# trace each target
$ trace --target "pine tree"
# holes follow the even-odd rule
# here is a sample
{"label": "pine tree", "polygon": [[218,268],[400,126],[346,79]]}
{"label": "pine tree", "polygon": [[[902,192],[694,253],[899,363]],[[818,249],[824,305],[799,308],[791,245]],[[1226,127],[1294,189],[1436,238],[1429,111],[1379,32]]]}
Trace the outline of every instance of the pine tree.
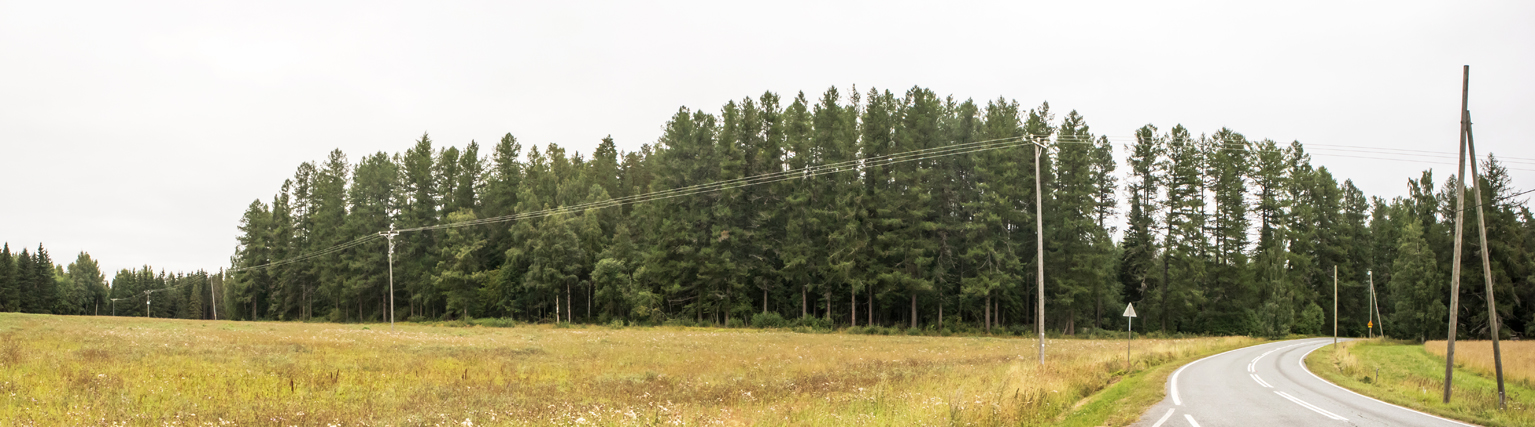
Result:
{"label": "pine tree", "polygon": [[[397,201],[400,211],[399,228],[409,228],[436,225],[438,216],[438,187],[434,175],[434,151],[431,140],[426,133],[402,156],[400,163],[401,179]],[[396,258],[399,263],[395,278],[397,291],[402,289],[410,295],[408,316],[430,317],[435,313],[433,304],[436,300],[431,280],[431,269],[437,265],[436,254],[436,239],[441,233],[406,233],[396,238]]]}
{"label": "pine tree", "polygon": [[[1021,164],[1018,160],[1026,156],[1032,160],[1032,146],[1020,148],[1014,147],[979,152],[973,155],[973,187],[967,190],[977,193],[963,205],[964,215],[972,218],[964,227],[966,247],[962,251],[962,258],[969,274],[960,280],[962,293],[982,297],[983,304],[990,306],[993,298],[1001,299],[1014,290],[1018,285],[1023,266],[1019,256],[1020,249],[1010,237],[1025,225],[1021,204],[1025,191],[1032,191],[1032,183],[1026,186],[1021,177]],[[988,102],[977,140],[1004,143],[1016,143],[1010,139],[1023,137],[1022,120],[1017,103],[1000,99]],[[941,293],[937,299],[939,307],[938,320],[941,325],[945,302],[952,297]]]}
{"label": "pine tree", "polygon": [[1097,219],[1100,203],[1092,198],[1099,193],[1099,185],[1092,180],[1098,176],[1093,170],[1095,155],[1094,138],[1081,115],[1072,110],[1058,127],[1059,142],[1055,173],[1057,182],[1053,192],[1056,214],[1047,229],[1049,239],[1047,258],[1054,259],[1055,274],[1049,284],[1050,303],[1061,309],[1065,332],[1074,335],[1077,321],[1083,313],[1092,313],[1093,324],[1097,325],[1102,313],[1102,299],[1108,292],[1104,285],[1107,280],[1103,267],[1108,263],[1112,245],[1105,229],[1101,228]]}
{"label": "pine tree", "polygon": [[[395,223],[397,209],[394,196],[399,182],[399,167],[390,156],[382,151],[363,158],[357,165],[347,192],[349,210],[345,223],[346,235],[359,237],[374,234],[388,229]],[[342,259],[350,273],[345,277],[344,291],[348,298],[356,303],[360,318],[376,318],[366,312],[375,311],[380,319],[388,319],[389,290],[388,286],[389,266],[387,242],[380,241],[359,247],[344,254]]]}
{"label": "pine tree", "polygon": [[1177,279],[1166,284],[1166,291],[1160,296],[1164,321],[1173,320],[1173,330],[1187,331],[1193,330],[1192,320],[1203,293],[1207,273],[1206,268],[1207,243],[1206,236],[1207,213],[1205,207],[1203,172],[1206,160],[1199,141],[1192,138],[1187,130],[1180,125],[1173,128],[1167,138],[1168,171],[1166,212],[1167,218],[1166,252],[1164,259],[1176,273]]}
{"label": "pine tree", "polygon": [[1255,188],[1256,203],[1252,206],[1259,221],[1258,240],[1254,258],[1250,268],[1256,289],[1256,295],[1262,301],[1258,311],[1258,333],[1271,337],[1288,336],[1296,321],[1296,291],[1287,268],[1289,255],[1287,251],[1287,218],[1290,205],[1289,189],[1289,160],[1285,152],[1273,141],[1265,140],[1253,145],[1252,182]]}
{"label": "pine tree", "polygon": [[[1165,148],[1155,126],[1146,125],[1136,131],[1136,143],[1131,149],[1127,162],[1131,169],[1126,191],[1129,205],[1126,231],[1121,241],[1121,259],[1119,265],[1119,280],[1125,292],[1125,300],[1133,303],[1146,301],[1150,296],[1154,284],[1159,283],[1159,275],[1152,273],[1159,268],[1154,265],[1158,249],[1156,237],[1160,228],[1157,222],[1157,214],[1160,210],[1160,189],[1165,180],[1165,163],[1161,159]],[[1143,304],[1142,316],[1162,318],[1161,314],[1145,309],[1152,308]]]}
{"label": "pine tree", "polygon": [[[780,270],[783,280],[797,285],[802,318],[809,316],[809,292],[812,285],[817,282],[825,257],[824,252],[826,247],[818,213],[820,179],[805,176],[809,168],[822,164],[818,156],[821,150],[814,143],[810,107],[805,96],[801,91],[783,114],[784,142],[787,151],[785,160],[790,171],[799,171],[796,175],[800,179],[788,180],[778,183],[783,189],[785,196],[781,215],[784,226],[784,239],[779,254],[783,264]],[[820,110],[826,107],[815,107]]]}
{"label": "pine tree", "polygon": [[[314,185],[319,174],[312,162],[304,162],[297,169],[291,181],[289,207],[291,211],[290,217],[292,225],[291,235],[284,253],[295,256],[305,253],[312,248],[312,241],[314,226]],[[277,285],[289,289],[289,293],[298,299],[298,318],[309,319],[313,317],[315,295],[318,285],[313,266],[309,263],[291,263],[278,266],[275,270],[284,282]]]}
{"label": "pine tree", "polygon": [[[851,327],[856,325],[857,296],[861,292],[868,291],[873,281],[865,260],[869,255],[870,240],[865,220],[870,208],[866,203],[866,190],[852,166],[839,166],[832,172],[818,177],[824,186],[819,214],[826,233],[827,253],[820,276],[824,282],[823,291],[827,319],[833,319],[832,296],[833,289],[846,289],[849,297],[848,313]],[[858,121],[860,99],[854,87],[851,106],[840,106],[837,94],[832,89],[824,96],[814,118],[816,126],[825,126],[825,130],[817,129],[815,143],[821,146],[821,159],[826,164],[846,163],[858,158],[864,150],[859,137],[860,129]],[[891,99],[887,91],[884,98]],[[880,132],[876,129],[869,132]]]}
{"label": "pine tree", "polygon": [[1214,214],[1210,216],[1213,239],[1213,258],[1209,267],[1209,280],[1206,286],[1208,309],[1202,310],[1199,323],[1204,331],[1227,335],[1248,334],[1257,333],[1257,313],[1250,308],[1257,304],[1252,272],[1247,266],[1248,235],[1250,222],[1248,218],[1247,185],[1251,171],[1248,140],[1239,133],[1223,128],[1212,135],[1204,155],[1207,160],[1207,184],[1214,196]]}
{"label": "pine tree", "polygon": [[[294,237],[294,225],[290,194],[291,182],[286,180],[277,195],[274,196],[271,206],[271,219],[269,223],[269,231],[270,259],[281,260],[300,255],[292,241]],[[278,267],[268,270],[272,275],[273,288],[267,298],[267,310],[261,314],[265,317],[280,320],[290,319],[299,314],[303,300],[302,282],[296,277],[289,277],[296,269]]]}
{"label": "pine tree", "polygon": [[[313,192],[313,216],[314,227],[311,238],[312,252],[344,243],[356,237],[345,235],[347,217],[346,206],[346,183],[350,177],[350,166],[344,153],[337,149],[329,153],[317,176]],[[346,293],[346,281],[351,273],[338,254],[328,254],[310,261],[319,283],[318,294],[325,298],[332,309],[332,321],[349,321],[353,301]]]}

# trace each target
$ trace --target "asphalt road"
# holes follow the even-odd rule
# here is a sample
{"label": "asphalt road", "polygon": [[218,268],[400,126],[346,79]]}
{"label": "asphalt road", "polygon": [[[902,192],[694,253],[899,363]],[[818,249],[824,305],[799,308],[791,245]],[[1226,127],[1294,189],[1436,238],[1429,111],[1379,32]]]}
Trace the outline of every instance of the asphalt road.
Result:
{"label": "asphalt road", "polygon": [[1247,427],[1270,426],[1463,426],[1471,425],[1433,416],[1356,394],[1317,377],[1301,364],[1303,356],[1334,341],[1330,338],[1274,342],[1230,351],[1201,359],[1184,366],[1171,375],[1167,383],[1167,398],[1145,413],[1136,425],[1146,427],[1191,426],[1236,426]]}

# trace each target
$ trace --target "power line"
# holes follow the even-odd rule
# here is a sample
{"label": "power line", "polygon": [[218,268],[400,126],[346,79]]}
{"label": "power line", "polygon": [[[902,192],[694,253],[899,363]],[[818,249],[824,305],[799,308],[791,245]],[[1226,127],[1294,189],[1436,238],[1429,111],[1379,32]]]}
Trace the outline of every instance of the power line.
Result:
{"label": "power line", "polygon": [[[806,179],[828,174],[930,159],[934,158],[966,154],[1033,144],[1032,139],[1043,139],[1035,136],[1017,136],[914,150],[892,154],[860,158],[839,162],[763,174],[637,195],[510,215],[453,223],[396,230],[400,232],[424,231],[499,223],[538,218],[557,214],[612,207],[692,195],[705,194],[749,186],[799,179]],[[369,234],[345,243],[295,257],[253,266],[232,268],[228,272],[233,272],[278,266],[307,260],[335,253],[379,239],[380,234]],[[1062,141],[1070,144],[1075,141]]]}
{"label": "power line", "polygon": [[[642,203],[679,197],[713,193],[745,187],[797,179],[807,179],[834,173],[863,170],[869,168],[1029,145],[1038,140],[1050,141],[1054,144],[1096,144],[1104,142],[1125,142],[1129,139],[1139,142],[1140,136],[1058,136],[1053,138],[1035,135],[1023,135],[913,150],[898,153],[865,157],[714,182],[541,210],[452,223],[401,229],[397,232],[415,232],[493,224],[540,218],[547,216]],[[382,237],[375,233],[362,236],[349,242],[291,258],[253,266],[229,269],[230,273],[252,269],[273,267],[318,258],[368,243]],[[1350,148],[1331,150],[1392,155],[1409,155],[1431,157],[1443,153],[1421,154],[1392,153],[1376,147],[1346,146],[1315,144],[1321,146]],[[1445,164],[1439,162],[1310,151],[1305,153],[1325,156]],[[1242,143],[1227,143],[1221,149],[1252,153],[1246,146],[1234,146]],[[1531,171],[1526,169],[1508,168],[1512,170]]]}

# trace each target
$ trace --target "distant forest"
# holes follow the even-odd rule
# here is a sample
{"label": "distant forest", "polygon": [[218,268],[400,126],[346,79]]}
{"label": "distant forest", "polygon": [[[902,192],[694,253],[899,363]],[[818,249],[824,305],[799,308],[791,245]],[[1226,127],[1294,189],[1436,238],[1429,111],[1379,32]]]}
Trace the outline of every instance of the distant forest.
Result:
{"label": "distant forest", "polygon": [[[554,145],[526,147],[508,133],[483,156],[479,144],[440,148],[425,134],[403,153],[376,152],[353,161],[337,149],[319,163],[304,162],[270,200],[255,199],[240,219],[241,235],[230,272],[157,275],[151,268],[118,271],[109,294],[140,301],[117,307],[118,315],[144,315],[144,292],[154,289],[153,315],[210,319],[216,296],[220,319],[388,321],[388,242],[377,233],[394,228],[394,296],[398,320],[504,318],[533,322],[742,325],[777,316],[821,325],[1026,331],[1034,325],[1037,275],[1036,220],[1044,226],[1045,326],[1063,335],[1124,328],[1123,305],[1135,302],[1140,331],[1274,336],[1330,332],[1336,273],[1341,334],[1365,336],[1373,284],[1387,334],[1402,339],[1437,339],[1446,335],[1456,179],[1436,180],[1430,171],[1406,180],[1408,197],[1372,198],[1313,163],[1302,144],[1250,139],[1230,128],[1197,135],[1182,126],[1139,128],[1120,165],[1108,138],[1095,135],[1075,110],[1058,118],[1046,103],[1030,110],[1004,98],[982,103],[939,96],[927,89],[842,94],[834,87],[813,101],[800,94],[786,102],[773,93],[726,103],[717,113],[680,107],[656,142],[623,154],[608,137],[589,156]],[[1497,304],[1505,335],[1535,334],[1535,223],[1526,202],[1515,199],[1507,169],[1491,155],[1478,161]],[[1486,299],[1474,205],[1469,186],[1459,316],[1462,337],[1487,337]],[[14,283],[64,282],[72,274],[31,261],[3,263],[6,311],[47,306],[15,305]],[[58,312],[94,315],[94,303],[56,287]],[[1035,194],[1035,167],[1042,171],[1042,193]],[[1046,145],[1036,162],[1035,142]]]}

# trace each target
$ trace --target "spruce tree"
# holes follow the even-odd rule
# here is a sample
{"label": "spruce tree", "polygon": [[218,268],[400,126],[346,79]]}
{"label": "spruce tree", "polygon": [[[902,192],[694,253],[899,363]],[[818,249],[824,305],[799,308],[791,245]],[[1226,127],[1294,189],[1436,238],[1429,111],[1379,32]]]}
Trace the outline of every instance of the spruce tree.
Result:
{"label": "spruce tree", "polygon": [[16,312],[20,310],[20,287],[18,279],[16,257],[11,252],[7,242],[0,251],[0,311],[7,312]]}
{"label": "spruce tree", "polygon": [[[480,310],[480,290],[489,276],[489,272],[482,270],[477,256],[485,243],[484,239],[478,239],[472,228],[448,228],[439,257],[440,261],[436,269],[435,284],[446,297],[446,311],[461,319],[468,319]],[[450,215],[449,224],[467,222],[477,218],[470,209],[463,209]]]}
{"label": "spruce tree", "polygon": [[[238,239],[239,243],[235,259],[235,267],[242,269],[235,273],[235,292],[230,299],[237,302],[238,311],[230,313],[231,318],[254,320],[258,318],[261,311],[257,305],[263,300],[271,286],[271,274],[265,265],[273,261],[270,257],[270,211],[266,205],[259,198],[250,204],[242,217],[239,229],[242,234]],[[118,294],[118,298],[133,297],[138,292],[146,291],[144,275],[153,275],[146,265],[144,270],[132,276],[132,285],[126,288],[124,293]]]}
{"label": "spruce tree", "polygon": [[1387,333],[1395,336],[1415,338],[1420,342],[1435,336],[1442,330],[1447,309],[1441,300],[1444,286],[1441,282],[1434,256],[1423,237],[1421,224],[1407,223],[1398,242],[1398,254],[1393,264],[1394,273],[1389,285],[1396,314],[1389,324],[1393,328]]}

